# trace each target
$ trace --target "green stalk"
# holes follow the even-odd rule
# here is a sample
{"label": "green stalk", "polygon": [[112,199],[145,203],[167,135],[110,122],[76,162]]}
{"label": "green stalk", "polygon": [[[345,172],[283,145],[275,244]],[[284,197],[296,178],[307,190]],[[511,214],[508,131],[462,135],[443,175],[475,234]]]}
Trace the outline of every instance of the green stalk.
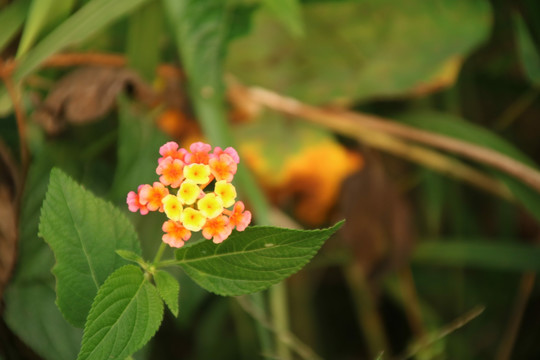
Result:
{"label": "green stalk", "polygon": [[[190,97],[203,131],[209,142],[214,146],[228,147],[236,145],[231,129],[226,118],[225,103],[225,90],[223,82],[223,66],[228,38],[228,30],[231,24],[227,16],[227,8],[225,2],[205,0],[187,0],[183,1],[163,0],[164,8],[176,37],[177,48],[188,78]],[[264,225],[269,224],[268,210],[269,206],[264,195],[247,169],[241,163],[235,176],[240,195],[246,199],[257,223]],[[263,352],[267,354],[275,354],[269,340],[270,332],[260,324],[256,323],[260,337]],[[286,298],[284,289],[280,294],[273,295],[272,300],[282,297],[272,308],[283,307],[282,311],[286,314]],[[253,302],[260,305],[261,309],[266,312],[263,294],[255,294],[251,296]],[[281,327],[286,328],[288,323],[284,322]]]}
{"label": "green stalk", "polygon": [[[224,116],[224,107],[221,99],[214,99],[213,91],[206,88],[197,93],[195,97],[195,107],[205,134],[212,144],[223,146],[236,146],[231,129]],[[247,168],[240,166],[235,178],[237,180],[239,189],[248,201],[258,224],[269,225],[269,206],[265,197],[260,188],[256,183],[254,178]],[[272,313],[275,327],[281,332],[289,332],[287,297],[287,291],[284,284],[280,284],[269,289]],[[269,331],[257,322],[257,328],[263,352],[267,354],[274,353]],[[277,354],[283,359],[291,359],[291,352],[287,345],[278,340],[276,336]],[[265,299],[262,293],[251,295],[253,303],[257,304],[266,313]],[[208,99],[202,96],[205,92],[209,94]]]}
{"label": "green stalk", "polygon": [[[205,133],[211,143],[223,146],[231,146],[235,147],[235,141],[233,137],[231,129],[223,115],[224,113],[224,107],[217,101],[207,100],[197,95],[195,105],[202,126]],[[248,201],[256,219],[258,224],[265,225],[269,224],[268,211],[268,204],[265,197],[260,188],[256,183],[253,176],[246,167],[240,166],[235,177],[238,183],[239,189]],[[273,343],[277,344],[279,350],[286,346],[279,341],[272,342],[271,335],[267,329],[256,321],[256,328],[261,343],[261,347],[264,354],[275,354]],[[270,289],[271,296],[270,298],[272,311],[275,318],[275,311],[281,307],[281,313],[287,314],[286,295],[285,289],[278,294],[273,294],[274,288]],[[251,300],[263,313],[267,314],[266,300],[262,292],[250,295]],[[288,322],[285,320],[276,325],[281,329],[288,330]]]}
{"label": "green stalk", "polygon": [[153,261],[152,266],[156,266],[161,258],[167,246],[168,245],[164,242],[161,242],[158,250]]}
{"label": "green stalk", "polygon": [[364,273],[357,263],[343,268],[346,280],[352,292],[353,301],[356,303],[357,319],[359,326],[363,333],[370,359],[376,359],[381,352],[385,352],[389,348],[382,320],[377,309],[373,296],[366,281]]}
{"label": "green stalk", "polygon": [[287,299],[287,291],[286,284],[284,281],[275,285],[269,289],[271,312],[273,316],[273,323],[276,330],[276,349],[279,359],[288,360],[292,359],[292,352],[288,345],[282,341],[278,341],[280,334],[284,336],[289,333],[289,317]]}
{"label": "green stalk", "polygon": [[127,54],[129,67],[135,69],[147,82],[151,82],[155,76],[155,71],[160,59],[160,38],[162,34],[163,26],[163,13],[160,1],[150,1],[139,8],[130,16],[127,40]]}
{"label": "green stalk", "polygon": [[[262,353],[267,357],[271,357],[274,353],[274,345],[272,342],[271,334],[269,330],[256,320],[255,319],[256,329],[261,345]],[[252,303],[259,309],[262,314],[267,314],[266,304],[266,300],[262,292],[260,292],[249,295]]]}
{"label": "green stalk", "polygon": [[[231,129],[224,116],[224,108],[222,104],[219,100],[207,99],[201,96],[195,96],[196,100],[195,105],[201,124],[206,135],[211,143],[223,146],[235,146],[235,141],[233,137]],[[289,333],[287,291],[285,283],[280,283],[269,289],[271,311],[273,320],[273,324],[278,331],[275,341],[279,358],[287,360],[292,358],[291,352],[288,346],[279,340],[279,333]],[[235,177],[238,183],[238,187],[248,201],[256,219],[258,224],[267,225],[270,223],[269,216],[269,206],[265,197],[253,176],[246,167],[240,166]],[[257,330],[261,341],[261,345],[265,353],[274,353],[272,347],[272,342],[269,340],[270,334],[267,329],[257,323]],[[264,296],[260,293],[252,295],[252,300],[255,304],[259,305],[262,310],[266,312],[265,301]]]}

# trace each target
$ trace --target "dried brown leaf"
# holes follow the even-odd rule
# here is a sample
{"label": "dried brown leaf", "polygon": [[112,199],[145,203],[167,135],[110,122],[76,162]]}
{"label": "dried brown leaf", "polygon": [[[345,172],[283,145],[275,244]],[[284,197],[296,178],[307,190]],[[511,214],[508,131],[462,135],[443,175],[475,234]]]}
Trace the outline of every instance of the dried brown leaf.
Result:
{"label": "dried brown leaf", "polygon": [[408,203],[389,178],[380,160],[372,155],[367,154],[364,169],[348,177],[343,183],[339,203],[339,216],[347,220],[342,229],[342,237],[353,253],[356,262],[368,276],[374,276],[389,269],[398,267],[406,261],[414,242],[414,232],[411,213]]}
{"label": "dried brown leaf", "polygon": [[151,88],[134,72],[128,69],[113,67],[85,67],[73,71],[61,79],[53,88],[43,103],[36,111],[34,115],[35,120],[42,125],[49,134],[55,134],[61,131],[68,123],[77,124],[82,124],[94,121],[108,112],[114,106],[117,95],[126,90],[132,92],[139,101],[152,104],[158,99]]}
{"label": "dried brown leaf", "polygon": [[14,162],[8,149],[4,144],[0,142],[0,300],[3,295],[3,291],[9,280],[15,263],[18,237],[17,224],[17,207],[20,183],[19,182],[18,172]]}

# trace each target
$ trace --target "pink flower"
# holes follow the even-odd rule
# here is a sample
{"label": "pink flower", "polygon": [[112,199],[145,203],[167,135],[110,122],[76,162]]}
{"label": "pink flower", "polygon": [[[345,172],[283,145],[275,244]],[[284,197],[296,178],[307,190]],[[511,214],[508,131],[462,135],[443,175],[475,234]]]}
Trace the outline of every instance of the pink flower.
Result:
{"label": "pink flower", "polygon": [[[129,211],[134,212],[140,211],[140,215],[145,215],[149,212],[148,208],[144,205],[140,203],[140,201],[139,194],[134,192],[135,191],[130,191],[127,196],[127,202]],[[138,186],[138,191],[141,191],[140,190],[143,185]]]}
{"label": "pink flower", "polygon": [[213,148],[208,144],[200,142],[195,143],[191,144],[190,149],[191,153],[187,153],[185,157],[185,162],[189,164],[195,164],[193,163],[204,164],[208,164],[209,158],[210,157],[209,153]]}
{"label": "pink flower", "polygon": [[173,159],[170,155],[160,162],[156,170],[157,175],[161,175],[159,179],[163,185],[169,185],[173,188],[178,188],[184,179],[183,171],[184,165],[183,161],[178,159]]}
{"label": "pink flower", "polygon": [[141,204],[146,206],[148,210],[153,211],[160,210],[158,211],[163,212],[163,207],[162,200],[165,196],[169,194],[168,189],[164,187],[164,185],[159,182],[154,182],[152,187],[148,184],[142,185],[139,189],[139,200]]}
{"label": "pink flower", "polygon": [[235,203],[234,207],[230,216],[229,223],[232,226],[236,226],[237,231],[244,231],[251,221],[252,216],[250,211],[244,211],[245,209],[244,203],[241,200]]}
{"label": "pink flower", "polygon": [[178,149],[179,145],[175,142],[171,141],[160,147],[159,152],[162,157],[158,159],[158,164],[159,164],[165,159],[168,157],[172,157],[173,159],[177,159],[182,161],[183,163],[186,153],[187,155],[187,150],[183,149],[184,148]]}
{"label": "pink flower", "polygon": [[209,164],[211,172],[218,181],[224,180],[228,182],[231,182],[237,170],[237,164],[230,155],[223,153],[216,157],[209,159]]}
{"label": "pink flower", "polygon": [[162,237],[163,241],[172,247],[179,248],[183,246],[185,242],[191,237],[191,232],[184,227],[180,223],[170,220],[163,223],[162,230],[166,233]]}
{"label": "pink flower", "polygon": [[205,238],[209,239],[213,238],[213,242],[217,244],[223,242],[230,235],[232,231],[232,227],[229,223],[227,217],[222,215],[212,219],[207,219],[206,223],[202,229],[202,233]]}
{"label": "pink flower", "polygon": [[[160,147],[159,152],[161,156],[158,160],[156,173],[159,177],[159,182],[140,185],[136,191],[129,191],[126,201],[130,212],[139,212],[144,215],[151,211],[164,212],[167,217],[162,226],[163,231],[162,240],[171,247],[177,248],[182,247],[194,231],[201,231],[203,236],[217,244],[222,242],[229,237],[235,227],[239,231],[243,231],[250,224],[252,216],[250,211],[245,211],[245,205],[241,201],[236,202],[236,189],[231,183],[237,171],[237,166],[239,159],[238,153],[231,147],[224,149],[217,147],[212,151],[212,147],[208,144],[201,142],[192,143],[188,150],[179,147],[178,143],[171,141]],[[205,191],[206,187],[215,180],[215,185],[212,190]]]}
{"label": "pink flower", "polygon": [[219,147],[215,147],[214,152],[213,150],[213,155],[215,155],[215,157],[219,157],[222,154],[226,154],[230,156],[237,165],[239,162],[239,156],[237,152],[234,148],[230,147],[228,147],[224,150],[223,150]]}

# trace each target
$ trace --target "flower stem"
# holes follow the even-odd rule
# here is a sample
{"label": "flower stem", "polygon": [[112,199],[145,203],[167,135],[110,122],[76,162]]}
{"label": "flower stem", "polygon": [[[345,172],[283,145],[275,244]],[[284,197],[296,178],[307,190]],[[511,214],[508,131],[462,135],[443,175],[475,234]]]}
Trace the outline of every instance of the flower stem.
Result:
{"label": "flower stem", "polygon": [[156,269],[158,268],[172,266],[179,265],[180,261],[173,259],[169,259],[171,260],[166,260],[158,262],[159,263],[154,263],[154,265]]}
{"label": "flower stem", "polygon": [[154,266],[158,263],[162,256],[164,251],[165,251],[167,245],[163,242],[161,242],[161,244],[156,254],[152,264]]}
{"label": "flower stem", "polygon": [[[289,332],[289,319],[287,297],[287,290],[285,281],[282,281],[269,289],[271,311],[273,318],[273,323],[276,330],[276,339],[278,340]],[[292,359],[292,353],[288,344],[286,344],[281,341],[276,341],[276,352],[280,359],[287,360]]]}
{"label": "flower stem", "polygon": [[[262,352],[265,358],[270,358],[273,353],[274,355],[274,346],[270,332],[258,321],[255,321],[256,329],[260,342]],[[250,298],[253,304],[260,312],[266,316],[268,312],[266,309],[266,300],[263,293],[259,292],[248,295]]]}

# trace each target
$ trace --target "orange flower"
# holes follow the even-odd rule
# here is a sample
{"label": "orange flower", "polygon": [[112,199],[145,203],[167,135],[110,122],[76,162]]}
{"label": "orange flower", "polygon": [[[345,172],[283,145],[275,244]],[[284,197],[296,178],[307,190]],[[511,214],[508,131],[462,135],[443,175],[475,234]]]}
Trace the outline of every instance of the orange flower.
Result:
{"label": "orange flower", "polygon": [[[156,169],[160,182],[155,182],[151,185],[145,184],[139,186],[137,192],[132,191],[128,193],[126,201],[131,212],[139,212],[144,215],[151,211],[157,211],[164,212],[168,219],[162,224],[162,229],[165,233],[162,237],[163,241],[172,247],[181,247],[191,236],[191,232],[202,230],[203,236],[217,244],[222,242],[229,237],[236,225],[237,231],[243,231],[251,221],[251,213],[245,210],[244,204],[240,202],[235,203],[237,194],[234,186],[231,182],[236,172],[239,161],[238,153],[231,146],[224,150],[217,146],[211,154],[212,149],[210,145],[200,142],[196,142],[190,146],[190,151],[179,147],[177,143],[172,141],[161,146],[159,152],[162,157],[158,159],[158,165]],[[205,188],[215,180],[215,184],[212,190],[205,192]],[[176,194],[170,192],[178,187]],[[232,210],[228,208],[234,206]]]}
{"label": "orange flower", "polygon": [[217,244],[223,242],[231,234],[232,230],[232,226],[229,225],[229,222],[226,216],[219,216],[212,219],[208,219],[202,230],[203,236],[207,239],[213,238],[213,242]]}
{"label": "orange flower", "polygon": [[158,210],[163,213],[163,207],[162,200],[165,196],[169,194],[168,190],[162,183],[158,182],[154,182],[152,186],[145,184],[140,187],[139,194],[139,200],[141,204],[146,206],[150,211],[154,211]]}
{"label": "orange flower", "polygon": [[209,158],[210,157],[209,153],[212,148],[209,144],[206,144],[201,142],[198,142],[191,144],[190,149],[191,153],[188,153],[185,158],[187,163],[192,164],[196,163],[201,164],[208,164]]}
{"label": "orange flower", "polygon": [[231,226],[236,226],[237,231],[243,231],[248,226],[251,221],[252,216],[250,211],[244,211],[245,209],[244,203],[241,200],[235,203],[234,207],[230,216],[229,222]]}
{"label": "orange flower", "polygon": [[209,164],[211,172],[218,181],[223,180],[231,182],[237,170],[237,164],[232,157],[225,153],[221,153],[218,157],[215,157],[209,160]]}
{"label": "orange flower", "polygon": [[179,248],[183,246],[185,242],[191,237],[191,232],[179,223],[171,220],[169,220],[163,223],[162,230],[166,233],[162,237],[163,241],[172,247]]}
{"label": "orange flower", "polygon": [[183,149],[184,148],[178,149],[179,145],[175,142],[171,141],[172,142],[168,142],[162,146],[161,145],[159,152],[161,156],[162,154],[162,158],[158,159],[158,163],[159,163],[168,157],[172,157],[174,159],[178,159],[182,161],[184,161],[185,155],[187,154],[187,150]]}
{"label": "orange flower", "polygon": [[149,212],[148,208],[144,205],[140,203],[140,198],[138,193],[143,185],[138,186],[138,192],[136,193],[133,191],[128,192],[127,201],[129,211],[134,212],[140,211],[140,215],[145,215]]}
{"label": "orange flower", "polygon": [[218,157],[222,154],[226,154],[230,156],[237,165],[239,162],[239,156],[237,152],[234,148],[230,147],[228,147],[224,150],[223,150],[219,147],[215,147],[213,154],[214,157]]}
{"label": "orange flower", "polygon": [[169,185],[173,188],[178,188],[184,179],[183,168],[184,168],[184,164],[181,160],[173,158],[169,156],[162,160],[157,167],[156,172],[159,175],[161,175],[159,179],[163,185]]}

